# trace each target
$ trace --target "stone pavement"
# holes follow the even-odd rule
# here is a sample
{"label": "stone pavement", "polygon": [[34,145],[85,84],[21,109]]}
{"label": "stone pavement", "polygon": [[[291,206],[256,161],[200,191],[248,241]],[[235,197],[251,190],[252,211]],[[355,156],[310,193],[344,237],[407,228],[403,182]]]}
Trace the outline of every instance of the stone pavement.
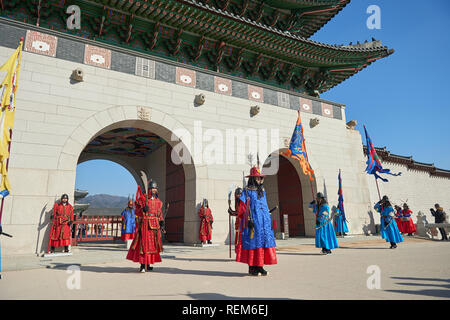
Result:
{"label": "stone pavement", "polygon": [[[394,250],[389,250],[389,244],[378,237],[355,236],[351,238],[339,238],[340,248],[325,256],[319,254],[320,250],[314,247],[314,238],[296,238],[277,242],[277,265],[265,267],[271,273],[266,277],[251,277],[247,275],[248,268],[245,264],[237,263],[228,257],[228,246],[209,247],[205,248],[177,245],[166,245],[162,263],[156,264],[154,270],[143,274],[138,272],[138,264],[125,260],[126,250],[123,244],[85,244],[73,248],[73,256],[51,258],[2,256],[3,278],[0,282],[0,299],[211,299],[400,299],[450,299],[450,243],[408,237]],[[380,288],[368,289],[368,278],[373,276],[370,265],[379,269]],[[73,287],[73,272],[67,269],[71,266],[79,269],[79,289]]]}
{"label": "stone pavement", "polygon": [[[50,268],[55,265],[62,264],[93,264],[120,261],[124,260],[128,250],[125,247],[125,243],[118,241],[116,243],[112,242],[85,242],[77,246],[71,248],[72,256],[58,257],[43,257],[43,255],[38,256],[34,254],[26,255],[16,255],[2,250],[1,271],[13,271],[44,268]],[[221,252],[224,257],[229,257],[229,246],[222,244],[218,246],[208,247],[189,246],[182,244],[164,244],[164,249],[163,258],[173,258],[183,256],[188,256],[194,254],[208,254]],[[277,247],[289,249],[290,246],[302,246],[297,248],[302,250],[314,248],[314,238],[303,237],[299,238],[290,238],[286,240],[277,240]],[[356,241],[361,241],[369,243],[380,241],[380,237],[376,236],[353,235],[342,238],[338,236],[338,242],[352,243]],[[234,258],[234,248],[232,244],[232,258]]]}

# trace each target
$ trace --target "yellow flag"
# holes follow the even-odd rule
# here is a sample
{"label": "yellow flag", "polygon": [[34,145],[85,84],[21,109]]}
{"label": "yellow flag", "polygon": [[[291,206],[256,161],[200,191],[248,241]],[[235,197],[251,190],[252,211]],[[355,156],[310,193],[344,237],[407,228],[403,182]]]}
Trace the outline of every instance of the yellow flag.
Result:
{"label": "yellow flag", "polygon": [[14,123],[15,103],[18,86],[18,82],[20,71],[20,64],[22,52],[23,39],[21,39],[19,46],[8,60],[0,67],[0,71],[7,71],[6,75],[0,85],[1,94],[0,103],[0,109],[1,113],[0,118],[0,172],[1,176],[0,193],[7,189],[9,193],[10,187],[7,171],[7,162],[9,158],[9,151],[8,151],[11,140],[11,134]]}

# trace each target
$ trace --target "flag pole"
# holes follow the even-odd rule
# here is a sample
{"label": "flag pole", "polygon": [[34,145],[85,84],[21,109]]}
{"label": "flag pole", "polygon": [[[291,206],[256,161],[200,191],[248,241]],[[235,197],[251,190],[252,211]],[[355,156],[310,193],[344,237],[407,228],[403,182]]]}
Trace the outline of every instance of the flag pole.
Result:
{"label": "flag pole", "polygon": [[231,260],[231,217],[232,216],[228,215],[229,219],[229,257]]}
{"label": "flag pole", "polygon": [[[302,133],[304,145],[305,150],[305,154],[307,162],[309,163],[308,155],[306,145],[306,141],[305,137],[303,133],[303,125],[302,128]],[[309,178],[311,190],[312,192],[312,196],[314,202],[315,200],[315,195],[313,186],[312,182],[313,181]],[[298,109],[298,113],[300,114],[300,109]]]}
{"label": "flag pole", "polygon": [[374,176],[374,177],[376,184],[379,197],[380,202],[381,201],[381,197],[379,187],[377,178]]}

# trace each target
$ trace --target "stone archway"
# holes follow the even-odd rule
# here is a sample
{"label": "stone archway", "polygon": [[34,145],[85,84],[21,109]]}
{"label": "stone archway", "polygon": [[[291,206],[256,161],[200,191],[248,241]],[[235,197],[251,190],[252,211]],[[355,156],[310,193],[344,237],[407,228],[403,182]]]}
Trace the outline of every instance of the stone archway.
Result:
{"label": "stone archway", "polygon": [[[279,205],[280,209],[275,211],[272,219],[277,221],[276,233],[284,231],[283,223],[283,219],[280,214],[287,214],[289,218],[289,236],[313,236],[315,231],[314,229],[315,221],[314,215],[308,206],[313,199],[313,194],[317,189],[317,184],[316,179],[311,183],[308,178],[303,172],[298,162],[291,158],[280,154],[288,149],[284,148],[271,153],[266,160],[263,169],[263,173],[267,174],[265,180],[265,186],[269,208]],[[276,170],[265,170],[269,159],[275,159]],[[315,167],[315,178],[319,175]]]}
{"label": "stone archway", "polygon": [[[184,145],[183,141],[173,134],[174,130],[185,129],[182,125],[168,114],[153,109],[134,106],[115,106],[95,114],[87,119],[76,128],[67,140],[58,161],[58,169],[62,171],[72,171],[75,175],[77,164],[88,160],[101,159],[113,161],[121,165],[130,172],[138,184],[143,186],[140,174],[141,170],[151,175],[158,175],[157,180],[160,185],[166,185],[166,180],[171,180],[162,173],[167,168],[154,167],[145,159],[136,160],[126,156],[90,154],[84,152],[88,145],[97,138],[109,132],[123,128],[131,128],[148,131],[162,138],[165,143],[164,148],[161,152],[168,163],[173,160],[172,147],[179,143],[183,144],[183,150],[187,150],[191,154],[188,145]],[[173,190],[168,192],[169,201],[175,201],[174,210],[183,211],[174,213],[177,219],[173,219],[176,223],[176,236],[172,236],[172,241],[193,243],[191,232],[186,232],[193,227],[189,225],[195,220],[195,207],[190,207],[190,203],[195,203],[196,177],[196,172],[192,157],[190,157],[190,163],[183,163],[177,166],[171,166],[171,172],[179,170],[178,177],[182,177],[182,183],[175,184],[176,197],[172,196]],[[169,209],[168,219],[172,210]],[[169,183],[174,187],[173,181]]]}

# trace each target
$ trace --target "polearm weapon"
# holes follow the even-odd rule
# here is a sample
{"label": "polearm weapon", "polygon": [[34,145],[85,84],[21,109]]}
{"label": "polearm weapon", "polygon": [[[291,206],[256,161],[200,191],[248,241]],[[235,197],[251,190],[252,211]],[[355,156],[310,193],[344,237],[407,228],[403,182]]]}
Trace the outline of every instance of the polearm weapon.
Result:
{"label": "polearm weapon", "polygon": [[[254,233],[254,227],[253,220],[250,208],[250,200],[248,196],[248,190],[245,183],[245,175],[243,171],[243,186],[244,184],[243,192],[245,192],[246,198],[246,207],[244,219],[244,225],[243,229],[247,228],[248,226],[248,222],[251,221],[252,223],[252,227],[250,233],[250,239],[253,239]],[[251,167],[252,167],[252,163],[253,155],[249,153],[248,158],[250,166]],[[258,165],[259,163],[259,156],[257,153],[258,159]]]}
{"label": "polearm weapon", "polygon": [[246,204],[245,211],[243,215],[242,219],[240,222],[242,230],[242,231],[248,227],[249,212],[248,207],[248,196],[245,178],[245,174],[243,170],[243,188],[242,192],[244,193],[245,191],[246,200]]}
{"label": "polearm weapon", "polygon": [[[145,271],[147,271],[147,256],[148,248],[146,248],[147,240],[146,242],[147,236],[147,232],[146,234],[147,227],[146,225],[144,229],[144,220],[145,214],[143,211],[143,217],[140,223],[141,225],[141,246],[143,246],[144,252],[144,259]],[[145,192],[144,196],[145,204],[144,206],[147,206],[148,194],[148,181],[147,174],[143,171],[141,169],[141,178],[144,184],[144,188]]]}
{"label": "polearm weapon", "polygon": [[[231,258],[231,216],[230,214],[228,215],[229,219],[229,253],[229,258]],[[234,188],[234,184],[232,184],[229,189],[228,196],[228,204],[230,210],[231,208],[231,195]]]}

